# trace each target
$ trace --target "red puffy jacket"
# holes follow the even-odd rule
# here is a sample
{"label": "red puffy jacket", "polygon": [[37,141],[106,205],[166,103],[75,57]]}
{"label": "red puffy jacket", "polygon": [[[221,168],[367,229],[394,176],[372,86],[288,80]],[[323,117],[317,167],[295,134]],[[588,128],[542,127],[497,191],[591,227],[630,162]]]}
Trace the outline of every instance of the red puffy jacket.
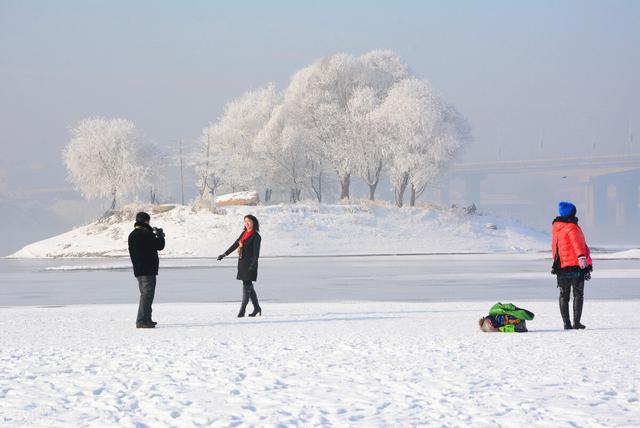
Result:
{"label": "red puffy jacket", "polygon": [[552,228],[552,252],[554,261],[559,251],[560,268],[579,265],[578,260],[578,256],[585,256],[587,260],[588,265],[592,266],[592,261],[589,248],[586,243],[584,235],[577,223],[560,219],[556,219],[553,223]]}

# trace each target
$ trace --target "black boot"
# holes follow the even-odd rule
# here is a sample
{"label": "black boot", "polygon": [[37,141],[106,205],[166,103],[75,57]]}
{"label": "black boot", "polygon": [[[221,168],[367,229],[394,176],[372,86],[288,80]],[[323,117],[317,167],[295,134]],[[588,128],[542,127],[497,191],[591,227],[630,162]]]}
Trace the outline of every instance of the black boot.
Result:
{"label": "black boot", "polygon": [[573,328],[570,321],[569,308],[569,288],[562,287],[560,293],[559,301],[559,305],[560,311],[564,326],[564,329],[571,329]]}
{"label": "black boot", "polygon": [[243,294],[241,306],[240,310],[237,316],[239,318],[244,317],[245,315],[246,307],[249,301],[251,294],[251,287],[246,285],[247,284],[243,284]]}
{"label": "black boot", "polygon": [[583,306],[584,290],[584,280],[579,280],[574,284],[573,289],[574,294],[573,307],[573,317],[574,321],[573,328],[576,329],[586,329],[585,325],[580,323]]}
{"label": "black boot", "polygon": [[574,320],[573,327],[575,329],[584,329],[587,327],[586,326],[580,323],[583,305],[583,298],[574,296],[573,305]]}
{"label": "black boot", "polygon": [[252,304],[254,308],[253,312],[248,316],[253,317],[257,316],[255,315],[259,315],[261,316],[262,311],[257,298],[257,295],[254,288],[252,286],[252,290],[250,296]]}

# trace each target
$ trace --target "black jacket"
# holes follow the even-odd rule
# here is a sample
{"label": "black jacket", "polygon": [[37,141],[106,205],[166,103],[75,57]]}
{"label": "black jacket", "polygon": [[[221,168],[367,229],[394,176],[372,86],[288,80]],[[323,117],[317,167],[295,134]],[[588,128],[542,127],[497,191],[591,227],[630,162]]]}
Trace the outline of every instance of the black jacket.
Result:
{"label": "black jacket", "polygon": [[[258,261],[261,242],[261,237],[258,232],[254,232],[243,244],[243,248],[242,257],[238,257],[238,268],[237,279],[245,281],[257,281]],[[240,239],[244,231],[224,254],[228,256],[231,253],[238,248]]]}
{"label": "black jacket", "polygon": [[165,241],[164,236],[156,235],[148,224],[144,223],[135,223],[135,228],[130,234],[128,238],[128,244],[129,252],[132,263],[135,276],[144,276],[157,275],[159,266],[158,251],[163,249],[165,245]]}

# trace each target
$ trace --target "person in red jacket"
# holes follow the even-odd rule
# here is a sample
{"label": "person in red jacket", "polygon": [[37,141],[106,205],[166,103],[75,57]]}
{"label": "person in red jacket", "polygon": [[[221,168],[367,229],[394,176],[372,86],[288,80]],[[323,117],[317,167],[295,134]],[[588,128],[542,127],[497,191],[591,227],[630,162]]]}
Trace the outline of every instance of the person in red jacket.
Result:
{"label": "person in red jacket", "polygon": [[[570,202],[561,201],[558,206],[559,216],[554,219],[552,225],[552,246],[553,264],[552,273],[557,275],[557,283],[560,290],[559,303],[560,311],[565,329],[582,329],[587,328],[580,322],[582,313],[584,294],[584,281],[590,279],[592,268],[592,260],[590,256],[590,251],[582,231],[578,224],[575,205]],[[571,288],[573,288],[573,326],[570,321],[569,303]]]}

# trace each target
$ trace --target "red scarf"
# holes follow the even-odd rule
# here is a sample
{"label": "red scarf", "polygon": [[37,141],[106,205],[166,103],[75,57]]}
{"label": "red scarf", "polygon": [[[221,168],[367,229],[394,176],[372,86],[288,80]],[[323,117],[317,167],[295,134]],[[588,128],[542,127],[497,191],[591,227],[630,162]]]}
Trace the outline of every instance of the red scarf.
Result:
{"label": "red scarf", "polygon": [[243,234],[240,239],[240,242],[243,243],[250,237],[251,237],[254,231],[253,229],[249,230],[248,228]]}

